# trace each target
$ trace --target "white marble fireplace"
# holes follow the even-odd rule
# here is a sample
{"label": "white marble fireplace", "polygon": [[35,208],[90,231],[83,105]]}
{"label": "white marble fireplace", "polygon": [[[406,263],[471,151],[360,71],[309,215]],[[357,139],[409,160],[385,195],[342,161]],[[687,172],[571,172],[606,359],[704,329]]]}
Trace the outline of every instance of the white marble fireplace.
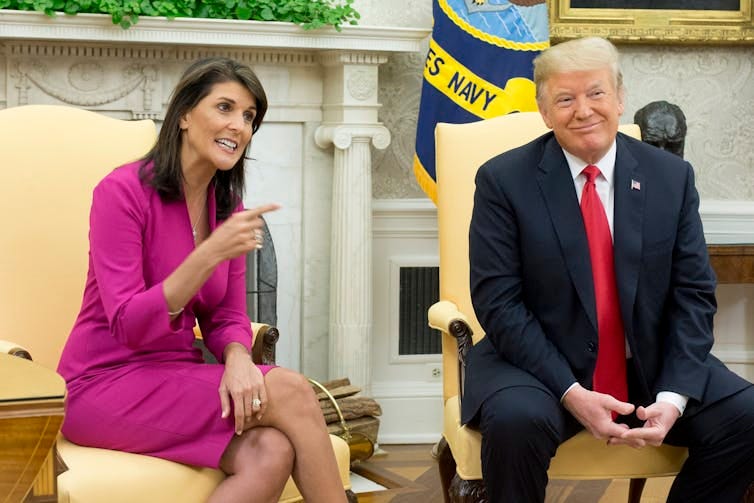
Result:
{"label": "white marble fireplace", "polygon": [[107,16],[93,15],[62,16],[52,19],[36,13],[0,11],[0,108],[31,104],[65,104],[98,111],[122,119],[150,118],[159,123],[172,88],[184,68],[197,57],[223,54],[249,63],[258,74],[268,94],[270,107],[261,131],[254,137],[251,154],[254,159],[248,162],[247,206],[270,201],[280,202],[282,209],[269,215],[268,222],[278,257],[278,323],[282,336],[278,346],[278,362],[317,377],[346,376],[369,390],[372,317],[371,220],[372,216],[371,147],[384,148],[390,143],[390,133],[378,120],[377,71],[392,53],[418,51],[428,31],[398,28],[344,27],[342,33],[334,30],[305,31],[291,24],[214,20],[141,18],[129,31],[112,25]]}

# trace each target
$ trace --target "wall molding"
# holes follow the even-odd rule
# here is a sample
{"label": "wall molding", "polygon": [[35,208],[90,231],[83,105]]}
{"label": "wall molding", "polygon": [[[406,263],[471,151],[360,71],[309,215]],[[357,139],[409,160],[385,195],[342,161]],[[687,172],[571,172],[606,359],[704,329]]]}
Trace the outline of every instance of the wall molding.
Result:
{"label": "wall molding", "polygon": [[[411,199],[374,199],[372,206],[374,220],[373,237],[388,237],[397,238],[401,237],[424,238],[437,237],[437,209],[429,199],[421,198]],[[700,204],[700,213],[705,231],[705,236],[708,244],[725,244],[754,243],[754,201],[734,200],[702,200]]]}
{"label": "wall molding", "polygon": [[442,387],[441,379],[436,382],[410,381],[406,380],[400,383],[399,387],[390,382],[374,382],[372,388],[372,395],[380,404],[383,410],[379,434],[379,442],[387,444],[428,443],[435,443],[441,438],[443,418]]}
{"label": "wall molding", "polygon": [[700,212],[705,231],[705,236],[708,244],[731,244],[754,243],[754,201],[718,200],[702,200],[700,204]]}
{"label": "wall molding", "polygon": [[727,365],[731,364],[754,365],[754,350],[740,349],[723,349],[717,350],[713,347],[712,353]]}
{"label": "wall molding", "polygon": [[437,209],[432,201],[428,199],[416,198],[418,199],[376,199],[372,201],[373,224],[373,238],[404,238],[437,239],[438,230],[437,221]]}
{"label": "wall molding", "polygon": [[399,387],[394,386],[392,382],[385,382],[375,381],[372,385],[372,395],[376,398],[385,398],[398,399],[424,397],[439,397],[441,401],[442,393],[442,383],[440,377],[437,382],[411,381],[403,381]]}

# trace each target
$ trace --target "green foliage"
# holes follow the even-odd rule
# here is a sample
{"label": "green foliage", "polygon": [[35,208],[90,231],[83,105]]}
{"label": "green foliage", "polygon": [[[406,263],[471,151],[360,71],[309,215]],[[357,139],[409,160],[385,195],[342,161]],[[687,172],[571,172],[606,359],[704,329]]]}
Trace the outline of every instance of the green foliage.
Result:
{"label": "green foliage", "polygon": [[340,31],[342,24],[356,25],[360,15],[352,8],[353,0],[0,0],[0,9],[22,10],[43,12],[49,16],[62,12],[66,14],[89,13],[102,13],[111,15],[113,23],[119,25],[125,29],[135,24],[140,16],[164,16],[171,19],[182,17],[269,21],[284,21],[298,24],[307,30],[330,26]]}

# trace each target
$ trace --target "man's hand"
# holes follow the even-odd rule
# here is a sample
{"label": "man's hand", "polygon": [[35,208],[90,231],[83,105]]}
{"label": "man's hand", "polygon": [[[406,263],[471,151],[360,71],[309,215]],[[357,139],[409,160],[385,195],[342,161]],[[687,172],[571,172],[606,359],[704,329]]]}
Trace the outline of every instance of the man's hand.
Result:
{"label": "man's hand", "polygon": [[645,408],[641,406],[637,408],[636,415],[640,420],[644,421],[644,426],[626,430],[619,436],[613,437],[609,439],[608,444],[613,445],[624,444],[636,447],[643,447],[647,445],[657,446],[661,445],[668,432],[672,427],[679,416],[679,411],[673,404],[666,402],[657,402]]}
{"label": "man's hand", "polygon": [[627,425],[613,423],[612,411],[622,416],[634,412],[634,404],[622,402],[609,395],[588,390],[577,384],[567,392],[563,400],[563,405],[593,436],[599,439],[609,439],[613,437],[621,437],[628,429]]}

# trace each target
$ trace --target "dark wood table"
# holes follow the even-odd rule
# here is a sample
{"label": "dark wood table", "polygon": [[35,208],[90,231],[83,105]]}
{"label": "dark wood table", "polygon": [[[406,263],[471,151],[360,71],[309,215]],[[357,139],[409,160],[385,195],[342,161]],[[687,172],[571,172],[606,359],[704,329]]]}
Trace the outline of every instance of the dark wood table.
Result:
{"label": "dark wood table", "polygon": [[[65,382],[57,373],[28,360],[0,352],[0,433],[0,502],[17,503],[24,501],[57,501],[55,473],[39,473],[43,465],[53,467],[54,445],[64,417]],[[46,487],[41,490],[42,497],[32,495],[32,484]]]}
{"label": "dark wood table", "polygon": [[729,245],[708,245],[711,263],[715,271],[718,278],[718,283],[724,284],[729,283],[754,283],[754,244],[733,244]]}

